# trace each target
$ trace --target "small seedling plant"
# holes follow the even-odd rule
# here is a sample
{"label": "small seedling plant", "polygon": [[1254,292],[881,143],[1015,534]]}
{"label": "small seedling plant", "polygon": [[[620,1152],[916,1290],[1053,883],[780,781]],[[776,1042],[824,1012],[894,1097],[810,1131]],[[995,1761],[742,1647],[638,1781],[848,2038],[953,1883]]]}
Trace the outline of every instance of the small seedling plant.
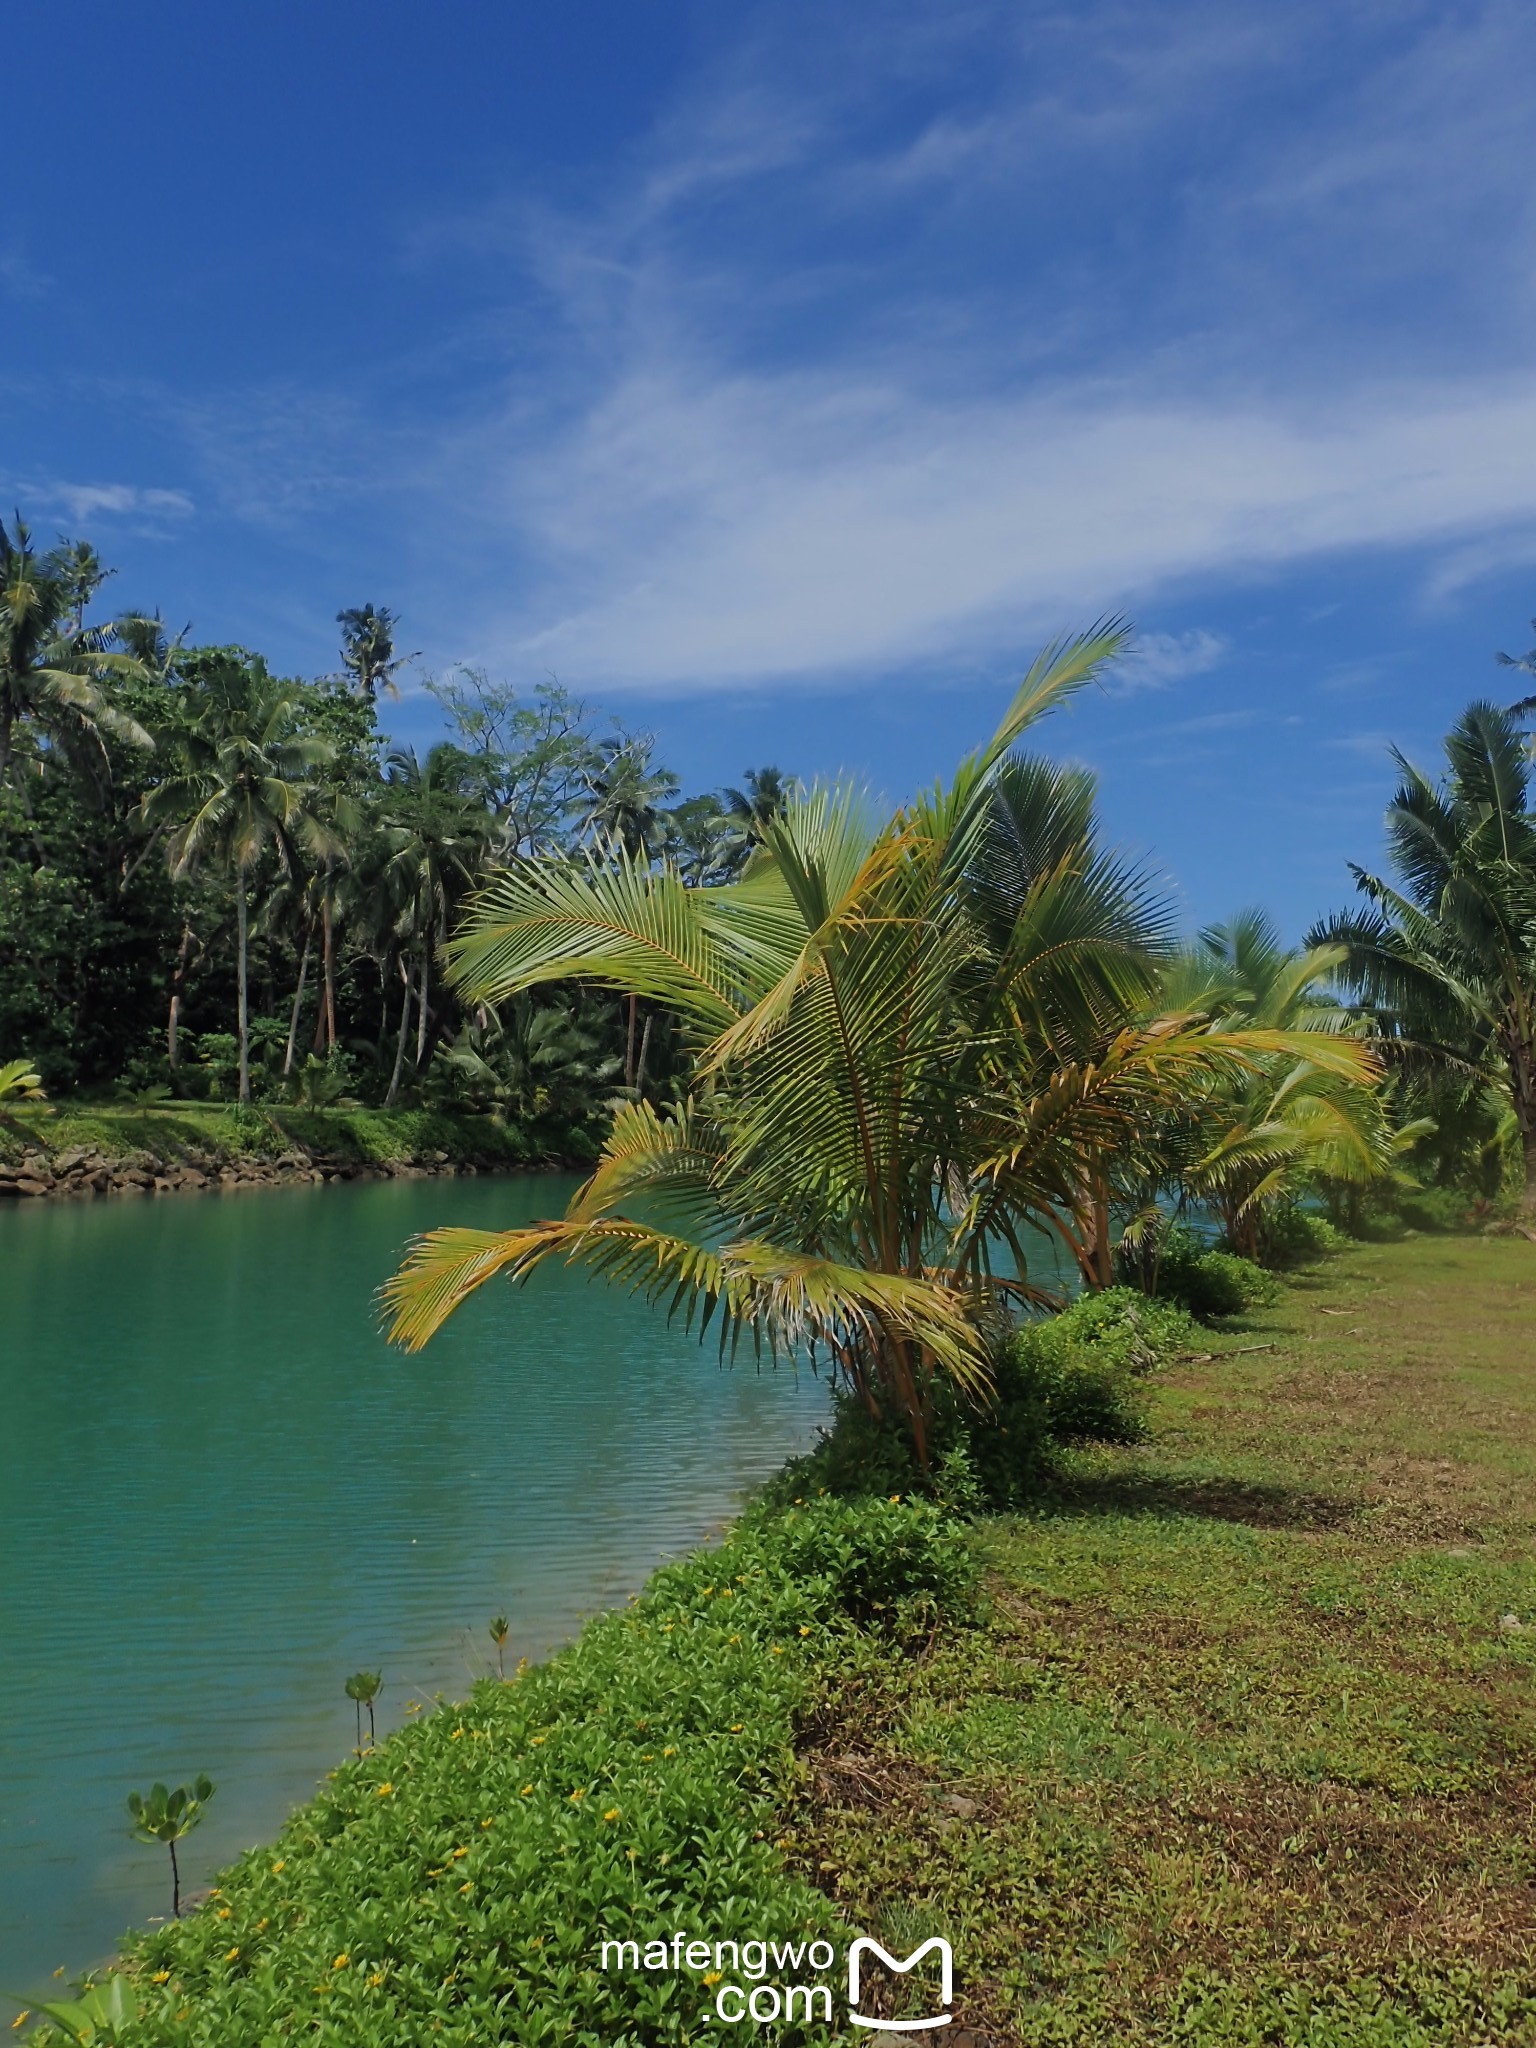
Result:
{"label": "small seedling plant", "polygon": [[147,1843],[163,1842],[169,1851],[173,1877],[173,1918],[181,1918],[180,1876],[176,1845],[200,1823],[205,1807],[216,1788],[206,1775],[199,1775],[191,1788],[180,1786],[169,1792],[163,1783],[155,1783],[146,1797],[134,1791],[127,1796],[127,1809],[134,1823],[133,1836]]}

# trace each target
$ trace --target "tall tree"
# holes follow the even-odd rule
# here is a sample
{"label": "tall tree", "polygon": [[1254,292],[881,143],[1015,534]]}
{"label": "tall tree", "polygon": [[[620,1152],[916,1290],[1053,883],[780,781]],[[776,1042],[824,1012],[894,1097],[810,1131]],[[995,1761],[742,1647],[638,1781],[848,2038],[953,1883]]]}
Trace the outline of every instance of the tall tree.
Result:
{"label": "tall tree", "polygon": [[[450,909],[473,879],[484,844],[489,820],[464,787],[465,757],[461,750],[445,742],[432,749],[423,764],[411,749],[397,750],[390,755],[382,815],[383,862],[378,877],[395,910],[395,928],[416,960],[417,1072],[425,1062],[430,1018],[430,980],[433,957],[446,931]],[[387,1099],[393,1103],[400,1083],[412,998],[408,968],[395,1064]]]}
{"label": "tall tree", "polygon": [[205,659],[190,716],[173,739],[174,765],[140,807],[146,824],[169,826],[167,849],[171,871],[180,877],[205,862],[221,867],[230,877],[236,912],[237,1017],[240,1102],[250,1100],[249,1041],[249,923],[253,877],[264,855],[273,848],[284,867],[292,869],[300,843],[323,854],[330,837],[306,808],[312,771],[332,756],[329,743],[303,731],[303,702],[297,685],[271,676],[260,659],[224,649]]}
{"label": "tall tree", "polygon": [[720,810],[724,828],[719,863],[727,873],[737,873],[764,839],[768,830],[782,813],[794,789],[795,782],[774,765],[744,771],[744,787],[727,787],[721,794]]}
{"label": "tall tree", "polygon": [[1351,864],[1356,883],[1370,908],[1335,916],[1316,928],[1308,942],[1342,947],[1341,978],[1387,1032],[1405,1061],[1426,1059],[1496,1075],[1508,1092],[1525,1160],[1522,1214],[1536,1217],[1536,823],[1530,812],[1532,765],[1515,713],[1474,701],[1443,741],[1448,771],[1437,785],[1394,750],[1401,781],[1387,811],[1387,836],[1395,882]]}
{"label": "tall tree", "polygon": [[56,556],[38,557],[32,546],[29,531],[18,517],[10,534],[0,522],[0,794],[11,774],[18,739],[23,733],[73,754],[88,750],[105,760],[104,734],[147,748],[153,743],[148,731],[110,699],[110,679],[139,679],[144,672],[134,656],[117,648],[114,628],[85,629],[76,619],[77,590]]}
{"label": "tall tree", "polygon": [[393,676],[417,655],[396,655],[394,637],[399,618],[390,608],[370,605],[346,609],[335,615],[342,630],[341,656],[344,669],[362,695],[371,703],[381,686],[398,695]]}

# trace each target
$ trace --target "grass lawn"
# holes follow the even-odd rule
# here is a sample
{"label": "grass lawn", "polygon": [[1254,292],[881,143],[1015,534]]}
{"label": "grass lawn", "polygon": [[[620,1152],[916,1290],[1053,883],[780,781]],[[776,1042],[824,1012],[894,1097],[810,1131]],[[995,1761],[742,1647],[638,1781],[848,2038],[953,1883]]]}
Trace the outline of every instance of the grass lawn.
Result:
{"label": "grass lawn", "polygon": [[1033,1517],[983,1525],[992,1599],[982,1626],[941,1634],[924,1659],[861,1661],[808,1732],[791,1857],[833,1893],[845,1919],[913,1945],[923,1931],[950,1936],[962,1985],[949,2044],[990,2043],[1430,2044],[1536,2043],[1536,1249],[1522,1240],[1433,1237],[1353,1250],[1301,1279],[1240,1334],[1210,1340],[1215,1356],[1163,1375],[1146,1444],[1077,1455],[1059,1500]]}

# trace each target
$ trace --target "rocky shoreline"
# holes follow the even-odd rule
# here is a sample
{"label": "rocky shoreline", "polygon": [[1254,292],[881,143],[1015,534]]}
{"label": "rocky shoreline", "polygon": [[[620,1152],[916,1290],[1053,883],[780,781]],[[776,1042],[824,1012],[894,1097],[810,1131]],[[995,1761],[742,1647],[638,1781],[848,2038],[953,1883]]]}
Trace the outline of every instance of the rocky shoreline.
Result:
{"label": "rocky shoreline", "polygon": [[340,1181],[461,1176],[508,1170],[506,1166],[457,1162],[441,1151],[426,1153],[420,1161],[366,1162],[292,1148],[271,1158],[256,1156],[229,1157],[192,1153],[168,1161],[144,1150],[111,1156],[88,1147],[76,1147],[51,1154],[33,1148],[17,1162],[0,1162],[0,1200],[212,1192],[249,1187]]}

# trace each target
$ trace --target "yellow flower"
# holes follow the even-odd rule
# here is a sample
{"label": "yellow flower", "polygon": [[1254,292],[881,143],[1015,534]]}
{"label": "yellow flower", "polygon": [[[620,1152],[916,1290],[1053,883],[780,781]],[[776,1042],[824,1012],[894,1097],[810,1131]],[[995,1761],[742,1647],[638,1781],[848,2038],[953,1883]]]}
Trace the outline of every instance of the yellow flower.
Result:
{"label": "yellow flower", "polygon": [[778,1656],[783,1654],[782,1646],[777,1645],[772,1646],[771,1654]]}
{"label": "yellow flower", "polygon": [[420,1703],[415,1701],[411,1701],[407,1703],[405,1711],[409,1714],[414,1714],[420,1711]]}
{"label": "yellow flower", "polygon": [[617,1807],[609,1808],[603,1815],[604,1822],[611,1822],[619,1818],[620,1811]]}
{"label": "yellow flower", "polygon": [[726,1586],[721,1589],[721,1597],[734,1597],[733,1587]]}
{"label": "yellow flower", "polygon": [[466,1847],[461,1846],[455,1848],[452,1852],[452,1860],[459,1860],[465,1857],[469,1853]]}
{"label": "yellow flower", "polygon": [[718,1971],[714,1971],[706,1974],[702,1980],[704,1987],[711,1987],[720,1981],[723,1973]]}
{"label": "yellow flower", "polygon": [[373,1971],[368,1977],[367,1982],[369,1986],[375,1988],[383,1983],[384,1976],[382,1971]]}
{"label": "yellow flower", "polygon": [[272,1874],[276,1875],[281,1873],[285,1867],[285,1859],[279,1859],[272,1864],[271,1868]]}
{"label": "yellow flower", "polygon": [[230,1961],[237,1960],[240,1954],[240,1950],[238,1946],[233,1946],[227,1953],[225,1960]]}
{"label": "yellow flower", "polygon": [[799,1633],[801,1637],[807,1637],[811,1632],[809,1625],[801,1625],[799,1629]]}
{"label": "yellow flower", "polygon": [[257,1932],[265,1931],[269,1923],[268,1916],[264,1916],[257,1922]]}
{"label": "yellow flower", "polygon": [[522,1788],[520,1796],[525,1797],[530,1796],[534,1789],[533,1785],[529,1783]]}
{"label": "yellow flower", "polygon": [[627,1858],[632,1861],[637,1859],[638,1851],[632,1847],[625,1852]]}
{"label": "yellow flower", "polygon": [[571,1802],[576,1803],[580,1801],[585,1795],[585,1788],[576,1788],[569,1796]]}
{"label": "yellow flower", "polygon": [[228,1920],[231,1916],[231,1909],[227,1907],[223,1907],[218,1910],[217,1917],[221,1920]]}
{"label": "yellow flower", "polygon": [[482,1830],[487,1830],[491,1828],[493,1824],[493,1819],[489,1817],[481,1821],[480,1826]]}
{"label": "yellow flower", "polygon": [[663,1625],[662,1632],[672,1632],[675,1626],[672,1622],[667,1624]]}
{"label": "yellow flower", "polygon": [[463,1884],[459,1889],[461,1895],[465,1894],[473,1890],[475,1881],[471,1880]]}
{"label": "yellow flower", "polygon": [[532,1737],[532,1742],[533,1746],[541,1746],[546,1742],[547,1738],[543,1735]]}
{"label": "yellow flower", "polygon": [[392,1794],[394,1787],[392,1781],[385,1781],[377,1787],[375,1796],[382,1797]]}
{"label": "yellow flower", "polygon": [[901,1493],[896,1493],[889,1497],[890,1504],[899,1504],[902,1498]]}
{"label": "yellow flower", "polygon": [[30,2009],[23,2009],[10,2024],[13,2031],[20,2029],[30,2016]]}
{"label": "yellow flower", "polygon": [[335,1957],[332,1965],[333,1969],[341,1970],[348,1967],[350,1960],[348,1953],[342,1952]]}
{"label": "yellow flower", "polygon": [[731,1724],[729,1732],[743,1732],[743,1728],[744,1724]]}
{"label": "yellow flower", "polygon": [[163,1969],[153,1974],[152,1981],[158,1984],[162,1984],[169,1981],[171,1972],[167,1969]]}
{"label": "yellow flower", "polygon": [[462,1727],[458,1727],[451,1732],[450,1740],[456,1740],[461,1739],[466,1731]]}
{"label": "yellow flower", "polygon": [[674,1757],[677,1753],[676,1747],[671,1746],[664,1748],[662,1755],[667,1758]]}

